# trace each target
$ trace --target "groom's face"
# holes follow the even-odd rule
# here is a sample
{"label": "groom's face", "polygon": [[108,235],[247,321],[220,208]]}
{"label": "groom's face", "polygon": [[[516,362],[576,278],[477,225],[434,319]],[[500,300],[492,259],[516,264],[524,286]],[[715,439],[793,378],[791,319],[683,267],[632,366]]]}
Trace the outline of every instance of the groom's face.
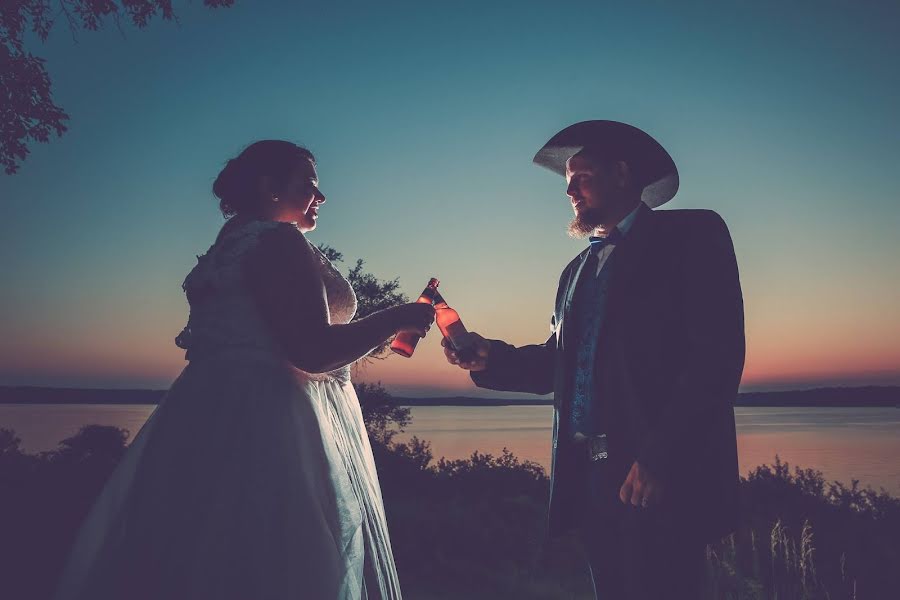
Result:
{"label": "groom's face", "polygon": [[574,234],[583,230],[583,235],[588,235],[597,227],[606,222],[615,211],[615,206],[620,194],[614,169],[589,156],[577,154],[568,160],[566,171],[567,188],[566,193],[570,199],[575,215],[571,228]]}

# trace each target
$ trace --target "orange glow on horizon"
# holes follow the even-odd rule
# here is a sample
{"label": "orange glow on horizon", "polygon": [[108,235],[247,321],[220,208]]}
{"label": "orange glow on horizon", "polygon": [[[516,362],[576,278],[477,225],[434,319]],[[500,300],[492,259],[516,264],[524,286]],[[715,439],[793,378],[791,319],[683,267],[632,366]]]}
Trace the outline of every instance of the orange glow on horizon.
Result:
{"label": "orange glow on horizon", "polygon": [[[1,375],[7,380],[37,385],[49,380],[91,381],[86,387],[103,387],[103,381],[115,381],[117,387],[133,381],[135,387],[166,388],[186,365],[183,352],[172,344],[174,327],[147,322],[114,332],[109,330],[61,332],[57,330],[32,331],[27,337],[19,337],[16,344],[0,350]],[[747,339],[748,350],[742,383],[742,388],[791,387],[809,387],[839,385],[843,380],[848,385],[882,385],[900,382],[900,347],[892,333],[895,323],[888,321],[878,336],[874,334],[871,327],[859,327],[858,335],[846,335],[847,325],[821,328],[806,337],[784,323],[767,323],[765,327],[748,326]],[[410,395],[409,390],[430,390],[426,394],[449,394],[470,395],[479,392],[466,372],[446,363],[440,343],[441,334],[436,326],[418,345],[414,357],[407,359],[391,355],[381,360],[373,360],[354,369],[354,380],[370,382],[381,381],[390,391],[405,390],[397,395]],[[535,327],[524,329],[495,323],[496,330],[483,332],[519,345],[536,342],[545,335]],[[472,321],[490,322],[474,315]]]}

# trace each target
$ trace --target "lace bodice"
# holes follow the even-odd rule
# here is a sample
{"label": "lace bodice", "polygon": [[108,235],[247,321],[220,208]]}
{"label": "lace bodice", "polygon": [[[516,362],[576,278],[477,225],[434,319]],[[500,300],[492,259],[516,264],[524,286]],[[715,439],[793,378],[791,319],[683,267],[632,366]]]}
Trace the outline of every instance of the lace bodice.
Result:
{"label": "lace bodice", "polygon": [[[187,276],[182,286],[190,303],[190,316],[186,327],[176,339],[176,344],[187,351],[187,359],[192,360],[201,356],[212,356],[226,352],[259,355],[284,356],[282,351],[259,313],[243,271],[243,261],[267,235],[303,235],[289,224],[271,221],[251,221],[220,237],[204,255],[198,256],[198,263]],[[331,323],[345,324],[351,321],[356,312],[357,302],[352,287],[322,252],[303,238],[318,259],[317,266],[325,288]],[[349,381],[349,368],[319,375],[307,374],[312,379],[330,378]],[[286,260],[287,265],[295,261]]]}

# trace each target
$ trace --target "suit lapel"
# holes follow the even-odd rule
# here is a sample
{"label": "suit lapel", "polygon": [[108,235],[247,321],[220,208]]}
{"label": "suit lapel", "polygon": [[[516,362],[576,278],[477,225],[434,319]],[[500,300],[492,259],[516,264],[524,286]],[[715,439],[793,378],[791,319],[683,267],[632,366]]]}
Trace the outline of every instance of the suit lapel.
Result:
{"label": "suit lapel", "polygon": [[642,267],[648,259],[653,235],[654,224],[656,216],[650,208],[641,203],[641,208],[631,228],[620,245],[614,252],[616,256],[616,265],[610,284],[606,321],[607,323],[618,317],[623,306],[627,302],[629,292],[634,289],[634,285],[644,273]]}
{"label": "suit lapel", "polygon": [[581,253],[575,260],[575,264],[573,269],[571,269],[563,302],[562,319],[560,330],[560,338],[558,342],[559,347],[564,348],[563,341],[566,337],[566,333],[570,324],[570,310],[576,286],[585,263],[590,253],[590,247]]}

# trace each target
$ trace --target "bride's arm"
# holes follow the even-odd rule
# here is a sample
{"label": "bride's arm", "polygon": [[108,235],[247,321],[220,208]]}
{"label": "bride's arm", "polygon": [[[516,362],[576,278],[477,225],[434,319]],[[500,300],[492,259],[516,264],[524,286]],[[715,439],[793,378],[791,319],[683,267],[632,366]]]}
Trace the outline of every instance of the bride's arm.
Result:
{"label": "bride's arm", "polygon": [[326,372],[348,365],[365,356],[399,331],[414,331],[422,335],[433,320],[434,311],[430,305],[414,303],[388,308],[346,325],[330,323],[325,290],[319,271],[318,258],[304,237],[289,224],[266,233],[255,250],[245,258],[244,269],[251,292],[261,313],[271,332],[296,367],[310,373]]}

